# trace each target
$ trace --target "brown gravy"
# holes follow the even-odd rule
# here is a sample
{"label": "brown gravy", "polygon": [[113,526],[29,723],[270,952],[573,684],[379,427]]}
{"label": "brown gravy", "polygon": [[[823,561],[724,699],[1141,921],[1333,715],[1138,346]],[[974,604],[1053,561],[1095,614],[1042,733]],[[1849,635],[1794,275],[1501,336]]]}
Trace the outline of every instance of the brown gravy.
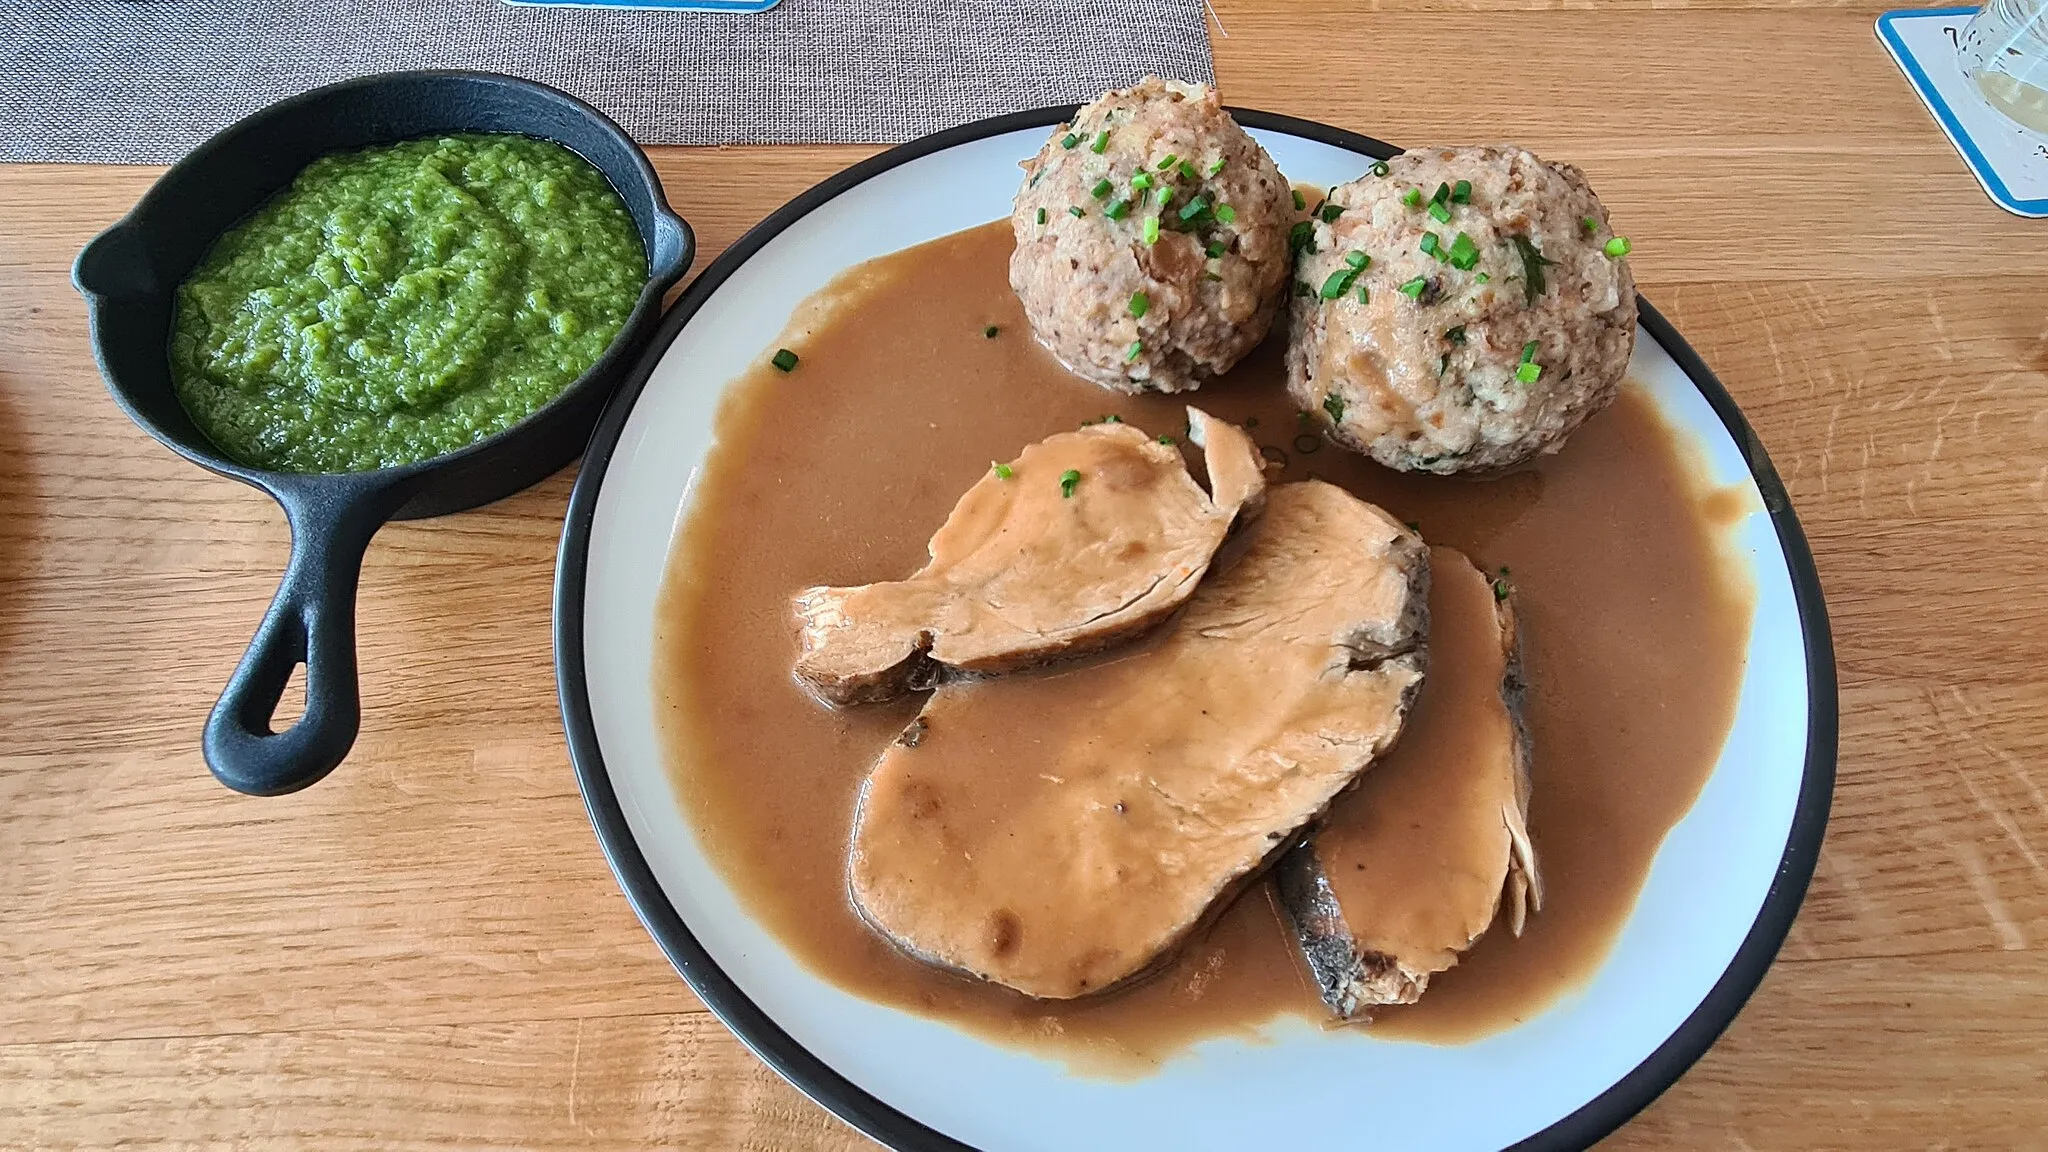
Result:
{"label": "brown gravy", "polygon": [[806,966],[843,988],[1104,1074],[1139,1074],[1197,1040],[1218,1035],[1252,1036],[1280,1014],[1327,1020],[1263,884],[1254,887],[1156,978],[1107,997],[1049,1004],[918,964],[864,926],[846,897],[846,852],[857,789],[879,752],[917,712],[918,699],[830,712],[795,687],[790,594],[806,586],[901,578],[924,562],[925,542],[961,494],[991,466],[1035,440],[1112,412],[1152,433],[1182,433],[1185,399],[1248,427],[1276,465],[1273,482],[1317,477],[1345,486],[1489,568],[1510,567],[1521,611],[1535,758],[1531,823],[1546,899],[1519,940],[1496,927],[1415,1006],[1381,1012],[1373,1035],[1454,1044],[1527,1020],[1594,971],[1626,917],[1664,835],[1690,807],[1717,757],[1734,712],[1754,594],[1723,540],[1728,498],[1709,492],[1646,396],[1632,386],[1558,455],[1499,479],[1479,481],[1396,475],[1309,435],[1283,391],[1277,339],[1228,376],[1183,399],[1117,396],[1073,378],[1033,342],[1006,279],[1009,225],[999,221],[882,258],[849,272],[799,315],[781,341],[802,357],[786,375],[762,363],[728,389],[690,513],[674,545],[659,611],[655,680],[672,776],[699,837],[747,906]]}

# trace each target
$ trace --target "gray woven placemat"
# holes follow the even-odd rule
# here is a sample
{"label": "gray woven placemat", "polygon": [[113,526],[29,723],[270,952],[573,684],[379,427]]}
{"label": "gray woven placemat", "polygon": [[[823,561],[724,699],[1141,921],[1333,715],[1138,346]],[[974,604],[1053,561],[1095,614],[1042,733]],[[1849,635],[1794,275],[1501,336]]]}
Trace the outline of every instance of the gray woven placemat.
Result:
{"label": "gray woven placemat", "polygon": [[514,7],[486,0],[0,0],[0,161],[167,162],[242,115],[290,94],[357,74],[408,68],[445,67],[500,71],[556,85],[602,108],[642,143],[894,142],[985,115],[1087,98],[1151,72],[1190,81],[1212,78],[1203,0],[787,0],[765,14],[727,14]]}

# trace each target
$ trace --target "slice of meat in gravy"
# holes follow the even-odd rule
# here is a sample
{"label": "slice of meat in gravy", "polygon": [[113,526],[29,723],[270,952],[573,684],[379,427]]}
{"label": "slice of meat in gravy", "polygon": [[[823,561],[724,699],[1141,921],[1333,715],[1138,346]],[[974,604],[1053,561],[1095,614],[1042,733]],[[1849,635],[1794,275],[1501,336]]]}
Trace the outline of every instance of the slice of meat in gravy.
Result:
{"label": "slice of meat in gravy", "polygon": [[1002,473],[993,468],[963,496],[929,544],[930,563],[905,580],[850,587],[810,587],[793,598],[800,634],[795,678],[829,704],[878,701],[938,682],[950,671],[991,675],[1102,649],[1136,636],[1173,613],[1193,591],[1234,524],[1257,513],[1265,489],[1260,454],[1237,427],[1189,408],[1189,436],[1204,452],[1211,490],[1205,493],[1190,476],[1180,451],[1127,424],[1103,422],[1030,445]]}
{"label": "slice of meat in gravy", "polygon": [[1156,639],[1090,664],[938,688],[905,736],[884,752],[862,791],[850,861],[850,889],[859,910],[883,934],[915,956],[1043,998],[1071,998],[1106,990],[1151,969],[1254,876],[1395,740],[1423,673],[1429,557],[1420,540],[1385,512],[1325,483],[1275,487],[1233,562],[1224,561]]}
{"label": "slice of meat in gravy", "polygon": [[1523,695],[1516,620],[1504,576],[1499,588],[1455,549],[1431,548],[1430,673],[1398,747],[1352,792],[1339,800],[1312,841],[1289,852],[1275,868],[1280,901],[1325,1002],[1342,1018],[1366,1018],[1379,1005],[1412,1003],[1489,928],[1506,893],[1508,927],[1519,936],[1527,913],[1541,904],[1540,882],[1526,824],[1530,785],[1528,736],[1520,716]]}

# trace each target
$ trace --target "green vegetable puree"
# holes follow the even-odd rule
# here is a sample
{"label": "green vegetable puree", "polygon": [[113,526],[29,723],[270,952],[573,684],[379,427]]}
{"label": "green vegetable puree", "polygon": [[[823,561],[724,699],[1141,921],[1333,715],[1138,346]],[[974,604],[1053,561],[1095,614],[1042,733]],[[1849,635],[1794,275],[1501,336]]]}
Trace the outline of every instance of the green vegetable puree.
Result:
{"label": "green vegetable puree", "polygon": [[169,358],[178,397],[201,430],[233,460],[271,470],[322,472],[362,470],[417,462],[456,450],[509,427],[542,407],[595,362],[619,331],[646,281],[647,265],[638,231],[619,197],[598,170],[559,144],[518,136],[470,134],[419,140],[320,158],[301,172],[289,189],[223,236],[177,293]]}

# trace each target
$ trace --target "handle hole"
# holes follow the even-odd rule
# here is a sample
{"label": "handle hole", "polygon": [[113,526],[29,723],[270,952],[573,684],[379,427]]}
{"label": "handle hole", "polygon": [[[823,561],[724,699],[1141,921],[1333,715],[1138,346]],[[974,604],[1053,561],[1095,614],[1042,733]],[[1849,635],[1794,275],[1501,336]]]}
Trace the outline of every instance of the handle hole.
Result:
{"label": "handle hole", "polygon": [[300,661],[293,666],[268,723],[269,731],[273,735],[290,730],[304,714],[306,707],[306,664]]}

